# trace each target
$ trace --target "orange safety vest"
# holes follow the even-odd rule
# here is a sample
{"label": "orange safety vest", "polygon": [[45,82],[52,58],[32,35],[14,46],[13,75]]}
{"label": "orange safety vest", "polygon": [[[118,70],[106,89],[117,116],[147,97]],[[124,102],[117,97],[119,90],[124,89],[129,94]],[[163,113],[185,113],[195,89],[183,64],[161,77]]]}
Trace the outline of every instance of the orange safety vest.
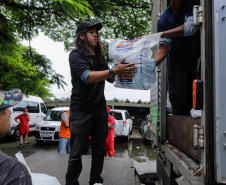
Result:
{"label": "orange safety vest", "polygon": [[[69,126],[67,129],[65,126],[61,118],[61,125],[59,135],[59,137],[67,138],[71,138],[69,137],[71,136]],[[68,121],[69,123],[70,110],[65,112],[63,112],[67,115]]]}

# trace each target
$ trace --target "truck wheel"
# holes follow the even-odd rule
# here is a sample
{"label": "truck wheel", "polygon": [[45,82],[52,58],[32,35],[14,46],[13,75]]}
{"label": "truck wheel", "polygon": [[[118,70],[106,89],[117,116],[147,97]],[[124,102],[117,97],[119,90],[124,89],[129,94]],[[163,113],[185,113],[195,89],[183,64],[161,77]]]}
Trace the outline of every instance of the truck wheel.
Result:
{"label": "truck wheel", "polygon": [[15,140],[19,140],[20,138],[20,134],[19,127],[16,127],[15,132],[14,130],[13,136]]}

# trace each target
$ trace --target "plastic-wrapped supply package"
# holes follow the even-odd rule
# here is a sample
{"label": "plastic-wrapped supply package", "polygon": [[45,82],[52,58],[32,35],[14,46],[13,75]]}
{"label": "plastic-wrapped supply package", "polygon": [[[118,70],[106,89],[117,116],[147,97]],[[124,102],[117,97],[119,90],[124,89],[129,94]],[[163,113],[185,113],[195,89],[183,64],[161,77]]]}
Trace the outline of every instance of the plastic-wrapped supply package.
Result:
{"label": "plastic-wrapped supply package", "polygon": [[201,116],[201,110],[194,110],[193,107],[190,111],[190,115],[194,118],[202,117]]}
{"label": "plastic-wrapped supply package", "polygon": [[27,164],[22,153],[20,152],[16,153],[15,155],[18,160],[19,161],[24,164],[27,168],[31,176],[32,181],[32,185],[60,185],[60,183],[56,177],[50,176],[46,174],[36,173],[32,173],[30,170],[30,169]]}
{"label": "plastic-wrapped supply package", "polygon": [[135,39],[127,41],[128,40],[122,40],[118,39],[111,42],[109,46],[109,57],[115,67],[122,58],[125,58],[125,64],[134,63],[137,68],[137,73],[134,74],[134,77],[122,76],[117,76],[116,74],[115,80],[115,84],[114,84],[116,87],[133,89],[137,89],[146,90],[150,89],[156,80],[155,65],[155,61],[152,57],[152,52],[151,48],[157,45],[158,45],[162,33],[158,33],[154,34],[148,35],[140,39]]}

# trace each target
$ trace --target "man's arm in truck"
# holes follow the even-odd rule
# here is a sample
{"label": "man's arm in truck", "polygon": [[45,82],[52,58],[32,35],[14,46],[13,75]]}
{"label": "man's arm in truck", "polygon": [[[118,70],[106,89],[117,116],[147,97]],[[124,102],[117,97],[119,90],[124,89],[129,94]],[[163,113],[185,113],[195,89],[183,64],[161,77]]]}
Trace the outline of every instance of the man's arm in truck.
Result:
{"label": "man's arm in truck", "polygon": [[189,36],[195,34],[198,29],[198,27],[195,27],[193,23],[193,16],[189,16],[188,18],[187,16],[186,22],[182,25],[173,29],[168,30],[163,32],[162,36],[161,34],[160,47],[158,51],[155,56],[156,66],[158,66],[165,58],[168,54],[169,52],[170,40],[171,42],[170,38],[174,37],[178,37]]}
{"label": "man's arm in truck", "polygon": [[188,16],[184,24],[185,25],[182,25],[173,29],[165,31],[163,33],[161,36],[161,38],[165,38],[178,37],[189,36],[195,34],[199,27],[195,27],[193,23],[193,16],[189,16],[189,18]]}

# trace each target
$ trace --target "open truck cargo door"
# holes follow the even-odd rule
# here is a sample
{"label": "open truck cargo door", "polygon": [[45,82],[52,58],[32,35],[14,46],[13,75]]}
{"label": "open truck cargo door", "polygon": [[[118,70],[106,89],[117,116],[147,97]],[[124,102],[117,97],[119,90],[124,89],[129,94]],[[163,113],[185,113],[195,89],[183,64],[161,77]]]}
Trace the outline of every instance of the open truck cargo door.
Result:
{"label": "open truck cargo door", "polygon": [[[208,63],[211,63],[211,58],[212,60],[213,66],[206,66],[209,67],[213,67],[213,122],[213,130],[212,134],[214,134],[212,138],[214,138],[214,154],[215,158],[214,163],[214,170],[215,168],[214,174],[216,174],[215,178],[216,182],[226,184],[226,123],[226,81],[225,83],[226,75],[225,71],[226,67],[226,54],[225,50],[226,42],[226,3],[224,0],[212,1],[207,1],[208,4],[206,6],[208,9],[208,6],[212,6],[212,15],[206,15],[213,17],[212,28],[213,42],[208,44],[211,44],[213,48],[208,48],[210,53],[212,49],[213,56],[209,56],[207,60],[210,60]],[[209,16],[207,21],[211,22]],[[208,88],[208,86],[205,87]]]}
{"label": "open truck cargo door", "polygon": [[[203,81],[203,105],[200,118],[193,118],[190,116],[184,116],[172,115],[168,110],[169,101],[167,97],[166,67],[167,59],[160,66],[156,68],[157,76],[156,85],[150,89],[151,97],[150,110],[151,122],[150,129],[153,147],[157,153],[157,174],[162,184],[166,185],[186,183],[192,185],[197,184],[201,185],[220,184],[226,184],[226,123],[226,82],[225,84],[226,75],[225,71],[226,67],[225,61],[226,57],[225,47],[226,39],[225,35],[226,31],[226,4],[224,0],[200,0],[200,6],[194,7],[194,21],[195,25],[200,27],[201,37],[201,78]],[[152,0],[152,33],[157,32],[157,22],[159,17],[167,7],[167,0]],[[159,49],[154,48],[153,54]]]}

